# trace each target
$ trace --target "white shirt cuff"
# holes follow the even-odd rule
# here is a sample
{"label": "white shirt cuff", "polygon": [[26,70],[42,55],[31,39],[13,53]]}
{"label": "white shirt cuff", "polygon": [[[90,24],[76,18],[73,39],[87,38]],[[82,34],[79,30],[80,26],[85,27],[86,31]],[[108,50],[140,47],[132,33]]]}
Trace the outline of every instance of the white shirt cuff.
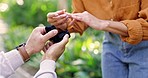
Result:
{"label": "white shirt cuff", "polygon": [[6,60],[7,58],[9,62],[13,69],[15,70],[23,64],[24,64],[24,62],[21,55],[20,54],[15,48],[14,50],[12,50],[6,53],[5,54]]}
{"label": "white shirt cuff", "polygon": [[55,72],[56,65],[55,61],[51,60],[45,60],[41,62],[40,65],[40,69],[36,74],[34,77],[35,78],[57,78],[57,76]]}
{"label": "white shirt cuff", "polygon": [[40,70],[44,70],[45,71],[46,70],[55,71],[56,65],[55,61],[51,60],[45,60],[41,62],[40,66]]}

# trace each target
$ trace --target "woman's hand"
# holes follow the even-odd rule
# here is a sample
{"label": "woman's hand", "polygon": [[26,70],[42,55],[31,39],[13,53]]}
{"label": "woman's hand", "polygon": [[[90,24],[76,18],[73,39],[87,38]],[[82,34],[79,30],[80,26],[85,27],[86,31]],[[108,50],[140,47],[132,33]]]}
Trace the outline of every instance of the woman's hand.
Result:
{"label": "woman's hand", "polygon": [[67,29],[67,24],[68,26],[67,22],[68,18],[67,12],[66,14],[65,10],[60,10],[60,11],[48,13],[47,16],[47,21],[52,25],[53,25],[58,29],[64,30],[63,31]]}
{"label": "woman's hand", "polygon": [[128,36],[127,32],[127,28],[123,23],[115,21],[103,20],[97,18],[86,11],[82,13],[80,13],[70,14],[71,18],[73,18],[74,19],[85,23],[89,26],[93,28],[93,29],[106,31],[114,33],[125,36]]}
{"label": "woman's hand", "polygon": [[102,30],[106,28],[108,26],[109,22],[108,21],[104,21],[97,18],[86,11],[82,12],[84,13],[79,13],[71,14],[70,16],[74,19],[79,20],[77,21],[81,21],[85,23],[91,27],[97,30]]}

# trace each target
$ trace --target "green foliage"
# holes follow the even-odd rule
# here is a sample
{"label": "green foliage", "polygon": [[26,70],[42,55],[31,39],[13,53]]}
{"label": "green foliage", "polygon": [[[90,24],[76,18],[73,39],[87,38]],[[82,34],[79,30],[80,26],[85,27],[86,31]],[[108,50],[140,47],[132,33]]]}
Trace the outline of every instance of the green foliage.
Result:
{"label": "green foliage", "polygon": [[[78,34],[71,34],[70,42],[67,45],[67,47],[64,54],[61,56],[57,63],[57,68],[56,70],[59,78],[102,78],[101,71],[101,58],[102,44],[101,44],[103,40],[103,32],[94,30],[90,28],[89,29],[88,28],[82,36],[81,36]],[[4,38],[5,38],[5,47],[7,50],[8,51],[12,49],[16,46],[26,41],[29,35],[35,26],[38,26],[38,24],[42,23],[46,25],[47,25],[46,16],[48,12],[53,12],[57,10],[57,1],[59,0],[24,0],[24,4],[22,5],[18,5],[16,2],[16,0],[0,0],[1,1],[5,1],[8,3],[9,7],[9,9],[5,12],[1,13],[2,17],[6,20],[9,26],[10,26],[7,34]],[[41,57],[43,56],[41,55],[43,54],[39,53],[34,55],[33,54],[28,64],[29,65],[38,69]],[[68,11],[71,12],[71,0],[68,0]]]}
{"label": "green foliage", "polygon": [[[102,78],[101,71],[101,55],[102,45],[98,43],[101,42],[102,42],[103,38],[103,32],[96,33],[94,33],[98,31],[96,31],[92,29],[88,29],[83,35],[84,36],[80,36],[77,34],[76,33],[74,38],[73,36],[70,40],[69,44],[67,45],[67,49],[66,49],[64,54],[63,55],[59,60],[57,63],[57,69],[58,77],[61,78]],[[95,54],[95,52],[93,52],[97,49],[98,51],[99,52]],[[93,46],[95,47],[90,47]]]}
{"label": "green foliage", "polygon": [[[96,33],[98,32],[92,29],[88,29],[83,35],[84,36],[80,36],[77,34],[71,34],[70,42],[67,44],[67,48],[66,48],[65,52],[58,61],[57,64],[57,69],[58,77],[61,78],[96,78],[100,78],[102,77],[101,72],[101,54],[102,46],[100,42],[102,42],[103,38],[102,32]],[[8,31],[7,36],[4,37],[5,39],[6,48],[8,51],[12,49],[16,46],[26,41],[33,28],[31,27],[19,26],[9,27],[9,33]],[[38,69],[39,65],[42,55],[43,54],[39,53],[32,56],[30,60],[27,64],[33,67]],[[98,52],[98,53],[95,54],[95,51],[97,48]]]}
{"label": "green foliage", "polygon": [[68,12],[72,13],[70,12],[72,12],[72,8],[71,10],[72,6],[71,4],[72,0],[67,0],[68,6]]}
{"label": "green foliage", "polygon": [[22,25],[27,26],[34,26],[34,27],[39,25],[40,23],[47,24],[46,15],[49,12],[53,12],[57,10],[57,0],[24,0],[24,4],[22,5],[17,4],[16,1],[17,0],[9,0],[9,2],[8,0],[9,10],[3,13],[2,14],[4,18],[10,26]]}
{"label": "green foliage", "polygon": [[[27,38],[29,37],[29,35],[33,29],[32,27],[18,26],[15,26],[11,27],[7,30],[10,32],[5,33],[8,35],[4,36],[5,49],[8,51],[12,50],[13,49],[20,44],[26,42]],[[31,58],[28,63],[30,66],[37,68],[39,67],[39,65],[41,58],[42,54],[40,53],[36,54],[35,54],[31,56]]]}
{"label": "green foliage", "polygon": [[27,39],[33,28],[32,27],[18,26],[13,26],[15,27],[11,27],[7,30],[10,31],[5,34],[8,34],[4,37],[5,41],[5,47],[8,51],[14,48],[16,47],[14,46],[17,46],[21,43],[25,42]]}

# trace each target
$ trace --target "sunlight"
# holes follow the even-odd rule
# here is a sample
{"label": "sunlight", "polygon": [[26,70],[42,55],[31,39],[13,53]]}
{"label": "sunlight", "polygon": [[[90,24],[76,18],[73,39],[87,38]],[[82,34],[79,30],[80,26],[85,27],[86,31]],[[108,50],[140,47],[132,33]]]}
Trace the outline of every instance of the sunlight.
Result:
{"label": "sunlight", "polygon": [[8,8],[8,4],[4,3],[0,3],[0,12],[5,12]]}
{"label": "sunlight", "polygon": [[74,39],[76,36],[76,34],[74,33],[69,34],[71,35],[71,39]]}
{"label": "sunlight", "polygon": [[94,54],[98,54],[99,52],[96,48],[94,51]]}
{"label": "sunlight", "polygon": [[19,5],[23,5],[24,3],[24,1],[22,0],[16,0],[17,4]]}
{"label": "sunlight", "polygon": [[95,47],[94,43],[90,43],[89,48],[90,46],[89,50],[90,52],[93,51],[93,50]]}
{"label": "sunlight", "polygon": [[86,46],[82,46],[81,48],[84,53],[86,50]]}

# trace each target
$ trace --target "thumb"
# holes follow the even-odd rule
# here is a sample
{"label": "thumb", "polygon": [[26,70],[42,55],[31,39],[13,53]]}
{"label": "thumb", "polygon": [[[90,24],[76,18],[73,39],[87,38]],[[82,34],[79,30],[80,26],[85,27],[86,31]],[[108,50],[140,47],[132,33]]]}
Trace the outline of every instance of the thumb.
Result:
{"label": "thumb", "polygon": [[76,13],[78,14],[72,14],[71,16],[73,19],[81,21],[82,20],[82,16],[81,15],[83,14],[78,13],[80,14]]}
{"label": "thumb", "polygon": [[64,14],[65,13],[65,9],[61,10],[60,10],[56,12],[58,15]]}
{"label": "thumb", "polygon": [[60,42],[59,43],[59,44],[64,45],[66,45],[68,43],[69,39],[69,35],[67,34],[62,38],[64,39]]}
{"label": "thumb", "polygon": [[43,36],[43,38],[45,42],[49,40],[51,38],[55,36],[58,32],[55,28],[54,30],[52,30],[47,33]]}
{"label": "thumb", "polygon": [[47,17],[50,18],[54,17],[58,15],[57,13],[49,13],[48,12]]}

